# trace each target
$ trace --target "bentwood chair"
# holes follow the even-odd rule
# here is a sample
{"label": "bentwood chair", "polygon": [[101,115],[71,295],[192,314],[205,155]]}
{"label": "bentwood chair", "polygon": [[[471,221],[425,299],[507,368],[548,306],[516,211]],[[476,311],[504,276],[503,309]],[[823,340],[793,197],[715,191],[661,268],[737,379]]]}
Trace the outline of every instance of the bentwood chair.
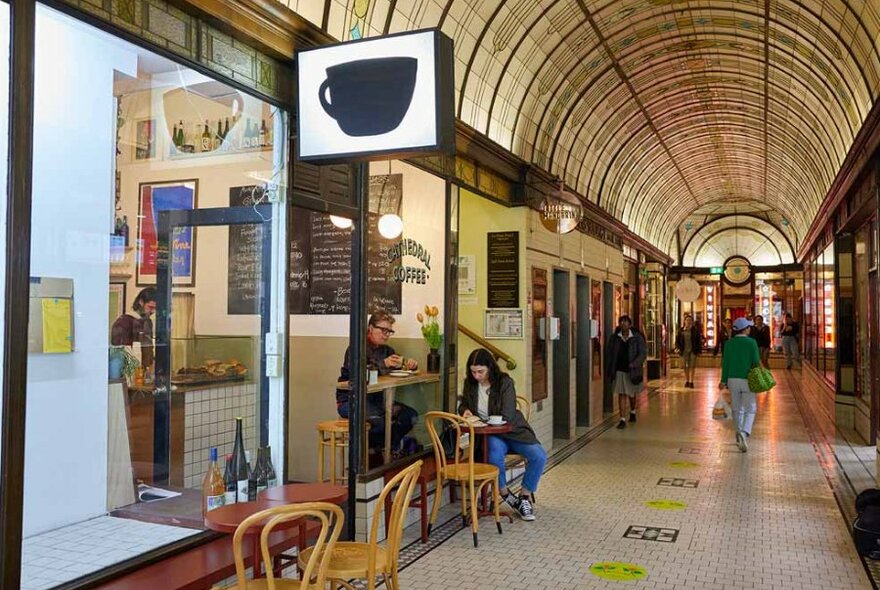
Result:
{"label": "bentwood chair", "polygon": [[[478,522],[480,514],[477,499],[485,486],[492,485],[493,493],[494,516],[498,532],[502,533],[500,518],[499,470],[496,466],[486,463],[478,463],[474,461],[475,438],[473,425],[467,420],[455,414],[443,412],[427,412],[425,416],[425,422],[433,444],[437,469],[437,479],[431,516],[428,527],[429,536],[437,517],[442,487],[445,479],[467,486],[467,494],[461,493],[461,510],[462,520],[466,523],[468,515],[468,500],[474,546],[478,547]],[[446,456],[437,427],[437,422],[454,431],[456,443],[451,458]],[[469,436],[469,443],[466,451],[462,452],[459,442],[465,429]]]}
{"label": "bentwood chair", "polygon": [[[324,590],[329,556],[332,552],[342,529],[344,516],[340,507],[334,504],[323,502],[315,502],[277,506],[261,511],[245,519],[237,528],[233,538],[233,549],[237,579],[236,590]],[[274,528],[283,523],[301,518],[313,519],[321,525],[315,545],[309,548],[311,557],[301,561],[302,580],[276,578],[273,571],[269,545],[269,536]],[[266,566],[266,578],[246,580],[242,545],[243,539],[251,527],[257,526],[268,519],[260,534],[260,545],[263,562]]]}
{"label": "bentwood chair", "polygon": [[[377,576],[381,575],[387,588],[391,590],[400,590],[398,578],[398,559],[407,512],[423,462],[419,460],[400,472],[385,485],[376,503],[377,510],[373,515],[368,542],[337,542],[334,548],[327,550],[330,558],[326,560],[326,579],[329,580],[333,589],[338,585],[350,590],[356,590],[348,581],[354,579],[366,580],[367,590],[375,590]],[[399,488],[391,506],[391,514],[386,530],[386,543],[384,548],[379,546],[379,527],[385,505],[385,499],[395,488]],[[312,560],[319,549],[309,548],[300,553],[298,560],[300,568]]]}

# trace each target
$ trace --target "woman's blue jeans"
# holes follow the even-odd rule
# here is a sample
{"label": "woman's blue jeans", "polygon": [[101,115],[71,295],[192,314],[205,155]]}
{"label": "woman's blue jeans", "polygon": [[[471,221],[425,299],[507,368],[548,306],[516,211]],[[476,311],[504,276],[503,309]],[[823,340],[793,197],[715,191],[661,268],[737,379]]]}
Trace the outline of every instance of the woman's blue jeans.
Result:
{"label": "woman's blue jeans", "polygon": [[523,443],[498,436],[488,435],[488,462],[499,468],[499,485],[502,489],[506,487],[505,456],[509,453],[515,453],[523,456],[526,462],[526,469],[523,479],[523,487],[530,492],[536,492],[547,458],[546,452],[540,443]]}

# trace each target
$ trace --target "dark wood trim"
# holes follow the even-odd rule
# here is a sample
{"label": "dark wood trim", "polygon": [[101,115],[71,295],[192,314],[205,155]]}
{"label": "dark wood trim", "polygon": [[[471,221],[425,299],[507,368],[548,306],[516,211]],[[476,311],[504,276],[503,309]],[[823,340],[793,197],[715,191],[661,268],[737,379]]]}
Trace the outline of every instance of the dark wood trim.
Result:
{"label": "dark wood trim", "polygon": [[33,146],[35,38],[36,0],[10,0],[11,32],[9,87],[9,145],[6,224],[6,266],[4,312],[6,319],[3,336],[2,421],[0,426],[0,537],[2,544],[0,551],[0,587],[13,589],[20,587],[24,481],[25,435],[27,396],[27,332],[28,328]]}
{"label": "dark wood trim", "polygon": [[870,165],[872,157],[880,147],[880,101],[876,101],[856,137],[832,185],[828,191],[814,219],[797,252],[797,259],[803,263],[811,250],[821,238],[826,226],[833,221],[834,215],[865,169]]}

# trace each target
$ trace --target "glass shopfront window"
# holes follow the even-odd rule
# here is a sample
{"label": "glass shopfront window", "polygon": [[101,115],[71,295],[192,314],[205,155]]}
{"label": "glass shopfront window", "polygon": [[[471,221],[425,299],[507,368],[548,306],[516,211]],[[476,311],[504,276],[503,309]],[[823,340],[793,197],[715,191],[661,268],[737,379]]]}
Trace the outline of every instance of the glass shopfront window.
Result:
{"label": "glass shopfront window", "polygon": [[823,259],[824,272],[821,286],[822,292],[823,317],[821,345],[824,350],[824,360],[823,367],[825,378],[833,383],[836,381],[836,328],[835,313],[836,309],[835,282],[835,253],[834,244],[830,243],[826,248],[823,254]]}
{"label": "glass shopfront window", "polygon": [[[9,126],[9,87],[10,15],[9,4],[0,1],[0,186],[2,186],[2,199],[0,199],[0,234],[5,242],[7,225],[6,221],[7,203],[8,148]],[[0,256],[0,285],[5,285],[6,275],[6,256]],[[0,289],[0,309],[4,308],[5,289]],[[0,314],[0,334],[5,330],[3,314]],[[3,407],[1,398],[0,401],[0,425],[2,425]],[[3,341],[0,339],[0,358],[3,354]],[[0,363],[0,378],[2,378],[4,368]],[[0,436],[0,442],[4,437]],[[0,481],[0,487],[4,482]]]}
{"label": "glass shopfront window", "polygon": [[[218,448],[220,470],[233,447],[237,417],[242,417],[244,446],[255,464],[259,451],[270,445],[277,479],[283,479],[283,378],[267,378],[264,333],[284,331],[284,276],[268,269],[286,253],[286,213],[273,194],[285,192],[287,120],[284,112],[242,91],[50,9],[37,6],[36,41],[33,201],[22,578],[47,589],[201,533],[204,528],[202,482],[209,465],[209,449]],[[43,560],[47,546],[63,548],[63,559]]]}

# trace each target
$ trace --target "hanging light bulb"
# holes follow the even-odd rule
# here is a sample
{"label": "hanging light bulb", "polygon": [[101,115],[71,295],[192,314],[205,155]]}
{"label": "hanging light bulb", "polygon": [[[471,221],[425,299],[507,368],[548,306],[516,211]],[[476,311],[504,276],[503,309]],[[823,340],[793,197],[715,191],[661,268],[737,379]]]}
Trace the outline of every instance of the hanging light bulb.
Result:
{"label": "hanging light bulb", "polygon": [[401,218],[395,214],[384,214],[379,218],[377,226],[380,234],[387,239],[393,239],[399,237],[403,230],[403,223]]}
{"label": "hanging light bulb", "polygon": [[353,223],[351,219],[334,215],[330,215],[329,218],[332,224],[336,227],[342,229],[347,229],[352,227]]}

